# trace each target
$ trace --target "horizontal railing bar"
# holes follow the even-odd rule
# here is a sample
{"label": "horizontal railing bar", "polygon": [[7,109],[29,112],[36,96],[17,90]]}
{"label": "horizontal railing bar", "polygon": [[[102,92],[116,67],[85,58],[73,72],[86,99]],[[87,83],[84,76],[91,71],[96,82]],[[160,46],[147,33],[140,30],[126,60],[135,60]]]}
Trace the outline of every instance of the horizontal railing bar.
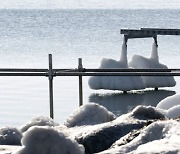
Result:
{"label": "horizontal railing bar", "polygon": [[[86,69],[84,68],[80,71],[87,72],[165,72],[180,71],[180,69],[130,69],[132,68],[128,69],[115,69],[117,68],[113,69],[114,68],[107,69],[109,68],[101,69]],[[2,68],[1,70],[0,68],[0,73],[3,72],[33,72],[31,73],[36,72],[48,72],[48,69],[24,69],[14,68],[16,69],[12,68]],[[53,69],[53,71],[58,73],[59,72],[77,72],[80,70],[78,69]]]}
{"label": "horizontal railing bar", "polygon": [[[52,69],[53,72],[52,76],[180,76],[180,69],[87,69],[83,68],[82,70],[76,69]],[[50,70],[46,69],[0,69],[0,76],[49,76],[48,71]],[[44,72],[36,72],[37,70],[42,71]],[[25,72],[26,71],[28,72]]]}
{"label": "horizontal railing bar", "polygon": [[180,69],[84,69],[83,73],[84,72],[169,72],[176,71],[180,71]]}
{"label": "horizontal railing bar", "polygon": [[52,69],[56,72],[76,72],[80,70],[76,68],[74,69]]}
{"label": "horizontal railing bar", "polygon": [[48,76],[48,73],[0,73],[0,76]]}
{"label": "horizontal railing bar", "polygon": [[31,69],[17,68],[2,68],[1,67],[0,72],[46,72],[49,70],[47,69],[33,69],[29,68]]}
{"label": "horizontal railing bar", "polygon": [[59,72],[54,75],[59,76],[180,76],[180,72],[91,72],[85,73],[87,72]]}

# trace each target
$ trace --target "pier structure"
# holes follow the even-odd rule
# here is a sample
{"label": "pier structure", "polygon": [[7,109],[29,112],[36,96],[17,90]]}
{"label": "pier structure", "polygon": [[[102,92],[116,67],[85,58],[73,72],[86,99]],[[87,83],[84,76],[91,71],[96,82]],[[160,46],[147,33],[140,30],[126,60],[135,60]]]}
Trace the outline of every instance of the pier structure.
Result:
{"label": "pier structure", "polygon": [[140,29],[122,29],[120,30],[120,34],[124,34],[125,43],[127,44],[128,39],[143,38],[151,38],[151,36],[154,40],[154,41],[158,47],[157,39],[157,35],[180,35],[180,29],[168,29],[152,28],[142,28]]}

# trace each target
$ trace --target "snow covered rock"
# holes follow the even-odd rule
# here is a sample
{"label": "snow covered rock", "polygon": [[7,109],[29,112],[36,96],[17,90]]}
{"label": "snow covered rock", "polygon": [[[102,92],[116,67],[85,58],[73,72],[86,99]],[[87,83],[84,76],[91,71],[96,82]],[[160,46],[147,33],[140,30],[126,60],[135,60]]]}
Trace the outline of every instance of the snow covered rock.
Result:
{"label": "snow covered rock", "polygon": [[45,127],[36,126],[32,127],[26,131],[23,138],[22,139],[22,143],[23,147],[21,149],[14,153],[15,154],[84,154],[84,148],[83,146],[78,144],[75,140],[72,140],[66,137],[65,136],[63,133],[57,131],[51,127]]}
{"label": "snow covered rock", "polygon": [[40,116],[38,117],[33,118],[30,122],[29,122],[23,126],[21,128],[22,133],[23,132],[27,131],[30,127],[35,126],[56,126],[60,124],[54,122],[54,120],[48,117]]}
{"label": "snow covered rock", "polygon": [[107,122],[111,121],[115,119],[115,115],[109,111],[104,107],[100,105],[93,103],[90,103],[83,105],[76,111],[73,114],[68,117],[64,123],[67,127],[72,127],[86,125],[93,125]]}
{"label": "snow covered rock", "polygon": [[149,106],[138,106],[134,109],[132,109],[134,110],[130,113],[132,117],[137,118],[135,119],[146,120],[159,119],[163,119],[165,118],[164,114],[159,111],[155,107]]}
{"label": "snow covered rock", "polygon": [[21,131],[14,127],[2,127],[4,128],[0,128],[0,145],[21,145],[21,141],[22,135]]}
{"label": "snow covered rock", "polygon": [[120,140],[118,143],[118,141],[108,150],[99,153],[99,154],[103,154],[122,153],[131,153],[129,154],[149,153],[153,154],[154,153],[179,153],[180,151],[180,134],[178,130],[180,129],[180,124],[178,121],[172,120],[167,120],[165,121],[158,121],[151,124],[142,130],[139,135],[130,142],[124,145],[119,144],[117,144],[122,142]]}

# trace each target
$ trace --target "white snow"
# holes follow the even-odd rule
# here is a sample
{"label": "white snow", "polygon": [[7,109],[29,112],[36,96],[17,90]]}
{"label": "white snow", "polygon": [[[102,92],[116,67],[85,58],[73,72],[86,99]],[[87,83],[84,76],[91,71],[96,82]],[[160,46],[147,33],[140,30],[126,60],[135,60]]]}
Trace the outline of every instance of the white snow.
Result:
{"label": "white snow", "polygon": [[72,127],[86,125],[93,125],[107,122],[111,121],[115,119],[115,115],[111,112],[109,111],[104,107],[100,105],[93,103],[89,103],[82,106],[76,111],[71,115],[68,117],[64,123],[67,127]]}
{"label": "white snow", "polygon": [[[158,48],[155,43],[153,43],[152,48],[152,52],[150,58],[148,58],[138,55],[133,55],[132,59],[129,63],[129,66],[134,68],[141,69],[153,69],[158,68],[165,69],[169,68],[165,65],[160,63],[159,61],[158,52]],[[144,83],[146,88],[150,88],[167,87],[172,87],[176,85],[176,83],[174,79],[175,78],[170,76],[168,77],[158,76],[152,77],[154,76],[142,76]]]}
{"label": "white snow", "polygon": [[[91,89],[103,89],[116,90],[127,91],[131,90],[144,89],[145,87],[142,78],[138,76],[94,76],[90,77],[88,82]],[[128,68],[127,57],[127,47],[125,42],[123,42],[120,60],[118,61],[111,59],[104,58],[101,60],[101,64],[99,68],[104,68],[102,69],[108,68],[112,68],[110,69],[117,68],[121,69],[120,68],[124,69]]]}
{"label": "white snow", "polygon": [[61,154],[84,154],[84,147],[76,142],[75,140],[72,140],[64,135],[63,133],[59,132],[54,129],[50,127],[37,126],[33,126],[26,132],[22,140],[22,144],[23,146],[21,149],[14,153],[15,154]]}
{"label": "white snow", "polygon": [[180,117],[180,94],[176,94],[172,96],[170,96],[164,99],[157,104],[157,108],[159,108],[165,110],[165,113],[168,118],[173,118]]}
{"label": "white snow", "polygon": [[38,117],[33,118],[30,122],[26,123],[25,125],[21,127],[21,131],[23,132],[27,131],[30,127],[35,126],[56,126],[60,124],[54,122],[54,120],[48,117],[40,116]]}
{"label": "white snow", "polygon": [[[108,141],[113,138],[111,132],[113,129],[113,133],[117,138],[117,132],[121,134],[126,131],[127,128],[133,131],[134,125],[136,125],[141,129],[136,133],[139,134],[133,137],[135,138],[123,145],[120,143],[124,142],[124,137],[129,138],[130,133],[117,139],[110,148],[104,151],[98,152],[102,154],[123,153],[137,154],[142,153],[180,153],[180,124],[178,120],[167,119],[165,116],[169,115],[170,116],[175,117],[177,113],[180,113],[180,105],[171,106],[168,110],[162,109],[156,107],[148,106],[138,106],[131,112],[121,116],[115,119],[113,114],[102,106],[92,103],[81,106],[74,114],[69,117],[65,123],[68,127],[64,125],[59,125],[55,123],[51,119],[44,117],[39,117],[35,118],[29,123],[25,125],[24,130],[23,137],[19,129],[9,127],[1,128],[0,131],[0,144],[13,144],[13,146],[0,146],[0,152],[16,154],[36,154],[34,153],[43,154],[68,154],[84,154],[85,150],[83,146],[75,141],[79,137],[83,139],[85,143],[87,143],[93,146],[98,144],[99,140],[104,139],[108,136]],[[22,146],[14,146],[21,140]],[[45,126],[33,126],[42,124]],[[149,126],[142,128],[144,124]],[[173,97],[178,98],[179,94]],[[93,136],[88,139],[88,135]],[[167,112],[160,112],[164,110]],[[96,143],[89,143],[92,141]],[[102,143],[106,143],[106,141]]]}
{"label": "white snow", "polygon": [[166,115],[168,118],[173,118],[180,117],[180,105],[177,105],[167,110]]}
{"label": "white snow", "polygon": [[159,102],[157,105],[158,108],[165,109],[167,110],[173,107],[173,106],[180,105],[180,94],[176,94],[172,96],[170,96],[168,97]]}

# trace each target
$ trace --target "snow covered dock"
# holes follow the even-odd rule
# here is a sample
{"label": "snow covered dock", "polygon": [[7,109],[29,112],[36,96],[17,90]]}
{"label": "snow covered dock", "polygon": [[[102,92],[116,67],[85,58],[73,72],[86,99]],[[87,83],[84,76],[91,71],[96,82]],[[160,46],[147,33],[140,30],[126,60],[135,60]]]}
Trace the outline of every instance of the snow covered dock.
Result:
{"label": "snow covered dock", "polygon": [[[95,89],[101,89],[118,90],[125,91],[142,89],[149,88],[153,88],[157,89],[160,87],[172,87],[176,85],[176,83],[174,79],[172,70],[168,69],[169,68],[165,65],[160,63],[159,61],[158,50],[157,35],[180,35],[180,29],[166,29],[146,28],[142,28],[137,30],[131,29],[121,29],[121,34],[124,34],[124,38],[121,53],[120,59],[116,61],[116,60],[104,58],[102,60],[99,69],[121,69],[127,71],[118,76],[115,77],[110,75],[101,77],[99,76],[94,76],[89,78],[89,84],[90,88]],[[128,64],[127,51],[127,43],[129,39],[140,38],[149,38],[149,37],[154,39],[154,44],[153,42],[151,56],[148,58],[144,57],[140,55],[134,55],[129,63]],[[143,71],[145,72],[140,72]]]}

